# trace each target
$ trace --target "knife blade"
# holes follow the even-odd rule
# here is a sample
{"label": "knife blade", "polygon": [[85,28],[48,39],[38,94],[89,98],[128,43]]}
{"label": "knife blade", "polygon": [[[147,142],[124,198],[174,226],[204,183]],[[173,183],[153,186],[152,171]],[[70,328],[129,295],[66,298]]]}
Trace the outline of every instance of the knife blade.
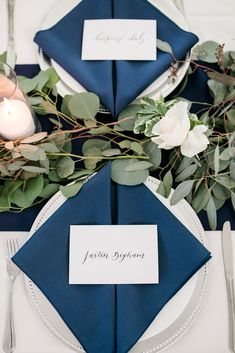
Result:
{"label": "knife blade", "polygon": [[234,286],[234,282],[233,259],[233,254],[232,241],[231,226],[229,221],[224,223],[222,234],[222,243],[223,257],[225,273],[227,290],[228,303],[229,317],[229,341],[230,347],[234,353],[235,351],[235,303]]}
{"label": "knife blade", "polygon": [[14,35],[14,14],[15,0],[7,0],[8,18],[8,40],[7,53],[7,57],[6,61],[9,66],[13,69],[14,69],[16,62],[16,53]]}

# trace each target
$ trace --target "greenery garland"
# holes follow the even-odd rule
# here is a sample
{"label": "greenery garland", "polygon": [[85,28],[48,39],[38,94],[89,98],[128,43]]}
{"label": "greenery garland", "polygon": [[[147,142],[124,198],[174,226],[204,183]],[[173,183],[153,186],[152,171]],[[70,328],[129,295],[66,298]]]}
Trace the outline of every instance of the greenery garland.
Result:
{"label": "greenery garland", "polygon": [[[99,98],[94,93],[81,93],[64,97],[60,105],[56,85],[59,78],[53,69],[42,71],[32,79],[20,76],[18,77],[21,88],[28,97],[34,111],[53,123],[52,133],[40,132],[26,138],[13,141],[0,140],[0,212],[10,211],[19,212],[52,196],[59,190],[67,197],[71,197],[78,193],[87,177],[97,171],[108,161],[112,161],[112,177],[115,182],[127,185],[136,185],[145,181],[151,171],[161,180],[157,192],[166,197],[170,197],[171,205],[178,202],[185,197],[197,213],[204,209],[207,213],[211,229],[217,229],[217,210],[223,206],[226,200],[230,200],[235,210],[235,73],[235,52],[230,51],[224,52],[224,47],[212,41],[208,41],[196,47],[192,54],[189,70],[182,86],[186,86],[187,77],[199,67],[203,67],[209,77],[208,86],[214,100],[213,104],[200,102],[200,109],[196,115],[190,113],[190,106],[199,102],[189,102],[179,97],[169,101],[160,98],[156,101],[149,98],[145,98],[127,107],[119,116],[117,122],[105,123],[97,120],[100,104]],[[187,104],[184,122],[188,127],[183,142],[172,146],[166,143],[168,137],[159,131],[169,125],[169,118],[179,106],[178,102]],[[201,150],[197,153],[189,156],[187,152],[189,135],[192,143],[194,137],[200,137]],[[180,62],[175,59],[172,66],[170,79],[174,80]],[[76,140],[82,141],[82,152],[78,155],[72,147]],[[218,63],[218,71],[201,64],[202,60],[206,63]],[[172,53],[167,43],[157,43],[161,49]],[[162,150],[169,149],[168,155]],[[194,148],[198,149],[198,144],[194,144]],[[2,55],[0,61],[5,60]],[[175,190],[171,192],[173,185]]]}

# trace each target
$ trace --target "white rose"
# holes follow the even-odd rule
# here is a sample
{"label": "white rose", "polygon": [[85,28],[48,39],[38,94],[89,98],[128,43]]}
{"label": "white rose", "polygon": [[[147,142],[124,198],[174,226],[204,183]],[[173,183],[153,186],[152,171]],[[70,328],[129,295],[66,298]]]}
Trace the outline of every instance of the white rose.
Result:
{"label": "white rose", "polygon": [[165,116],[157,123],[153,126],[152,133],[157,136],[152,138],[153,142],[159,145],[159,149],[160,148],[168,150],[173,148],[177,146],[181,146],[185,140],[189,132],[190,128],[190,122],[188,110],[188,102],[178,101],[173,107],[169,109]]}
{"label": "white rose", "polygon": [[209,142],[208,138],[206,137],[204,133],[206,132],[208,128],[204,125],[197,125],[190,131],[189,132],[187,137],[183,144],[181,146],[181,154],[190,158],[203,151],[206,149]]}

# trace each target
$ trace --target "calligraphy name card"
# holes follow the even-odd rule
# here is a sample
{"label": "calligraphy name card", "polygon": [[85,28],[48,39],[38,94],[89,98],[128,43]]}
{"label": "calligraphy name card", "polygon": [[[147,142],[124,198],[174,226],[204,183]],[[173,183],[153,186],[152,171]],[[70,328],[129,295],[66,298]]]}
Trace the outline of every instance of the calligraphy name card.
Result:
{"label": "calligraphy name card", "polygon": [[70,228],[70,251],[69,284],[121,284],[152,283],[158,283],[158,256],[157,225],[122,225],[82,226],[72,225]]}
{"label": "calligraphy name card", "polygon": [[157,52],[156,44],[157,32],[157,27],[156,20],[126,20],[110,19],[108,20],[85,20],[84,23],[83,37],[82,54],[82,60],[137,60],[149,61],[156,60]]}

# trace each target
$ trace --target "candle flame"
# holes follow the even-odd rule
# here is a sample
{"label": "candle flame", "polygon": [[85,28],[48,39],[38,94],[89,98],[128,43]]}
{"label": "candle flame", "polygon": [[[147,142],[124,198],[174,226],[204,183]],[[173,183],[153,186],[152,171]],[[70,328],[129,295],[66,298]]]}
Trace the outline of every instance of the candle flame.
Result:
{"label": "candle flame", "polygon": [[9,100],[6,98],[4,98],[4,104],[5,108],[9,115],[11,114],[11,109]]}

